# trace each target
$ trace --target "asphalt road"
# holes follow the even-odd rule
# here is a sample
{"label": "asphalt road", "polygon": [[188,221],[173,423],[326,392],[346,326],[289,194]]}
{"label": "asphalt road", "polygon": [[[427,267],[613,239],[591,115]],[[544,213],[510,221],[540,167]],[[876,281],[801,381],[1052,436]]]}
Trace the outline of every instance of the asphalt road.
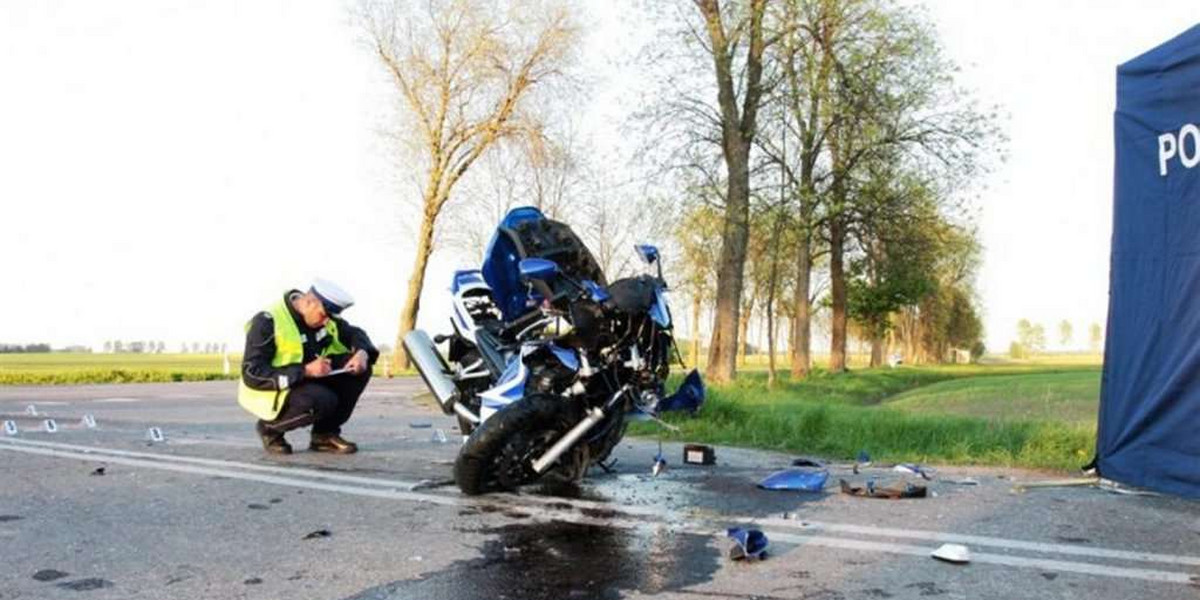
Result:
{"label": "asphalt road", "polygon": [[[837,479],[893,478],[900,475],[878,465],[857,476],[836,464],[826,494],[771,493],[754,487],[763,476],[788,464],[791,456],[718,448],[716,467],[683,466],[680,444],[665,445],[670,467],[657,478],[649,470],[658,445],[652,440],[628,440],[618,449],[616,473],[593,472],[579,490],[528,489],[519,494],[467,499],[448,484],[459,438],[451,420],[417,397],[419,379],[373,381],[344,434],[363,449],[348,457],[306,453],[307,433],[289,435],[298,452],[288,458],[264,455],[230,382],[0,388],[0,419],[13,421],[19,433],[0,438],[0,598],[179,598],[398,599],[821,598],[1196,598],[1200,593],[1200,504],[1175,498],[1121,495],[1093,488],[1052,488],[1013,493],[1013,483],[1045,476],[1012,470],[942,468],[928,487],[936,496],[896,501],[856,498],[837,493]],[[771,539],[768,557],[755,563],[729,561],[724,529],[731,526],[757,526]],[[963,542],[973,552],[970,565],[954,565],[933,560],[928,554],[943,542]],[[150,427],[160,428],[165,441],[150,441]],[[58,431],[45,432],[44,419],[53,418]],[[953,483],[971,476],[979,485]],[[433,440],[441,428],[449,442]]]}

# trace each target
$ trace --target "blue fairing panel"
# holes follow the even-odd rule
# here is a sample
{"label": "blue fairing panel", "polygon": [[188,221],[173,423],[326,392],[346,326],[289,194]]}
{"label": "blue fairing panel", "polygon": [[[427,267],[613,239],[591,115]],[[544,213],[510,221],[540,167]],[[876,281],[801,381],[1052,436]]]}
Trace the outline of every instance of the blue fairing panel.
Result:
{"label": "blue fairing panel", "polygon": [[455,271],[452,279],[451,292],[457,294],[463,288],[472,284],[484,284],[485,282],[479,269],[471,269],[469,270],[461,270]]}
{"label": "blue fairing panel", "polygon": [[487,283],[492,289],[494,299],[500,309],[505,322],[514,320],[527,312],[528,293],[525,286],[520,280],[518,265],[522,258],[514,240],[503,231],[525,222],[545,219],[544,215],[535,207],[518,207],[509,211],[494,234],[486,250],[482,266],[482,274]]}
{"label": "blue fairing panel", "polygon": [[1179,36],[1118,67],[1115,124],[1115,175],[1108,320],[1097,439],[1097,463],[1100,475],[1120,482],[1186,496],[1200,497],[1200,437],[1197,433],[1197,417],[1200,413],[1200,267],[1200,26],[1193,27]]}

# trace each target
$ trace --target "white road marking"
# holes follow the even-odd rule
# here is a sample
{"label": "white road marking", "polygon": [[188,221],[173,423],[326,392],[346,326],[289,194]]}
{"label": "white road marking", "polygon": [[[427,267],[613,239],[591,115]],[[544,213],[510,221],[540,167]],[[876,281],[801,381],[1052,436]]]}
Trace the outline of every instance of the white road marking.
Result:
{"label": "white road marking", "polygon": [[204,445],[234,447],[245,448],[259,448],[260,444],[251,441],[210,438],[186,438],[181,437],[170,440],[173,445]]}
{"label": "white road marking", "polygon": [[[304,488],[378,498],[452,506],[497,506],[529,512],[540,519],[553,519],[626,528],[662,525],[615,516],[600,518],[578,515],[556,510],[554,504],[602,508],[623,513],[629,508],[590,501],[505,495],[476,499],[440,494],[395,490],[397,482],[333,474],[301,468],[273,467],[228,461],[136,452],[27,440],[0,439],[0,449],[46,456],[91,461],[102,460],[109,463]],[[1195,565],[1196,557],[1143,553],[1057,544],[1047,544],[981,536],[962,536],[931,531],[907,530],[827,523],[800,523],[779,519],[741,519],[772,527],[830,531],[887,537],[903,537],[939,541],[970,539],[974,545],[1155,562]],[[971,560],[977,563],[1161,582],[1190,584],[1197,578],[1192,573],[1121,567],[1111,565],[1016,556],[973,551]],[[768,537],[779,541],[853,550],[928,557],[934,547],[784,532],[769,528]],[[677,527],[680,531],[716,537],[710,521],[739,521],[737,516],[724,515]],[[254,473],[245,471],[267,471],[321,479],[348,481],[392,488],[365,487]],[[522,506],[513,502],[527,503],[531,500],[542,506]]]}
{"label": "white road marking", "polygon": [[137,398],[119,397],[113,398],[102,398],[93,400],[93,402],[100,403],[133,403],[143,401]]}
{"label": "white road marking", "polygon": [[[1195,579],[1191,573],[1120,567],[1109,565],[1036,558],[1030,558],[971,551],[971,562],[1016,567],[1027,568],[1152,581],[1189,584]],[[872,551],[915,556],[929,557],[933,549],[929,547],[830,537],[769,532],[767,538],[801,544],[855,550]]]}
{"label": "white road marking", "polygon": [[1153,562],[1195,566],[1200,566],[1200,557],[1131,551],[1075,545],[1035,542],[974,535],[957,534],[923,530],[913,530],[846,524],[802,521],[772,518],[753,520],[758,524],[771,527],[791,528],[809,531],[822,531],[884,537],[925,540],[943,543],[953,543],[1046,553],[1051,553],[1142,562]]}
{"label": "white road marking", "polygon": [[350,494],[354,495],[417,502],[425,502],[443,505],[458,506],[466,503],[460,498],[417,493],[393,489],[367,488],[270,475],[249,473],[237,470],[179,464],[172,461],[149,460],[116,456],[99,456],[95,454],[34,447],[21,447],[10,444],[0,445],[0,449],[39,455],[95,462],[103,461],[107,463],[234,479]]}
{"label": "white road marking", "polygon": [[391,480],[348,475],[298,467],[284,467],[246,463],[234,461],[155,453],[139,452],[80,445],[8,438],[4,438],[0,441],[14,445],[22,445],[82,453],[88,456],[88,460],[109,460],[109,457],[127,457],[158,461],[165,461],[225,468],[303,476],[311,478],[408,490],[414,489],[418,483],[399,480]]}

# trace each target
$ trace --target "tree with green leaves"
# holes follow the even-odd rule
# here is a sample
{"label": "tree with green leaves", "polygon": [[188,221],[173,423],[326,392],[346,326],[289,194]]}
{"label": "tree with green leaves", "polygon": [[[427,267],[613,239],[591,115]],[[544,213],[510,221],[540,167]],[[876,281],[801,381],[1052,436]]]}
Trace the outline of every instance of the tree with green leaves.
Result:
{"label": "tree with green leaves", "polygon": [[715,297],[715,277],[719,254],[713,240],[718,238],[721,228],[721,213],[709,203],[697,202],[686,209],[675,232],[675,239],[680,251],[680,259],[677,263],[683,271],[683,278],[673,283],[673,287],[691,298],[691,364],[698,364],[701,339],[701,309]]}
{"label": "tree with green leaves", "polygon": [[1058,329],[1060,346],[1065,348],[1072,342],[1073,336],[1073,327],[1069,320],[1064,319],[1059,324]]}

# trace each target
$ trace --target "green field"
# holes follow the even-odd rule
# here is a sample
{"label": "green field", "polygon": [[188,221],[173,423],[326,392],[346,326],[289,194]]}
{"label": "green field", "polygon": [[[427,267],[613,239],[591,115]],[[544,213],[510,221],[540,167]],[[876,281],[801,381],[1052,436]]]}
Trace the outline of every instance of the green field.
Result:
{"label": "green field", "polygon": [[[1070,470],[1089,460],[1094,446],[1100,370],[1094,359],[1071,359],[1059,364],[1050,359],[957,366],[905,366],[893,369],[858,369],[835,376],[819,369],[807,379],[793,383],[784,372],[775,388],[768,390],[760,357],[751,357],[748,367],[734,384],[710,387],[706,406],[695,419],[673,414],[667,419],[682,430],[666,437],[683,441],[733,445],[823,456],[833,459],[851,459],[864,449],[879,461],[1001,465]],[[221,355],[177,354],[54,354],[0,354],[0,384],[55,384],[233,379],[238,373],[240,357],[230,356],[232,375],[225,375]],[[638,422],[630,431],[642,435],[662,435],[660,427]]]}
{"label": "green field", "polygon": [[1010,421],[1032,420],[1037,421],[1049,420],[1087,425],[1096,423],[1100,386],[1100,368],[1089,368],[1076,371],[978,377],[937,383],[889,398],[885,406],[913,413],[955,415]]}
{"label": "green field", "polygon": [[1021,364],[914,367],[854,371],[836,375],[819,371],[805,381],[793,382],[784,377],[773,389],[767,390],[765,373],[749,372],[730,385],[710,386],[707,404],[695,419],[672,414],[667,420],[682,429],[679,434],[664,434],[654,424],[640,423],[631,429],[640,435],[663,435],[676,440],[752,447],[849,460],[865,449],[876,461],[998,465],[1068,470],[1077,468],[1089,460],[1095,444],[1095,416],[1100,371],[1093,365]]}
{"label": "green field", "polygon": [[115,354],[49,353],[45,354],[0,354],[0,385],[21,385],[193,381],[228,379],[236,376],[239,371],[240,356],[230,356],[232,376],[225,376],[221,354]]}

